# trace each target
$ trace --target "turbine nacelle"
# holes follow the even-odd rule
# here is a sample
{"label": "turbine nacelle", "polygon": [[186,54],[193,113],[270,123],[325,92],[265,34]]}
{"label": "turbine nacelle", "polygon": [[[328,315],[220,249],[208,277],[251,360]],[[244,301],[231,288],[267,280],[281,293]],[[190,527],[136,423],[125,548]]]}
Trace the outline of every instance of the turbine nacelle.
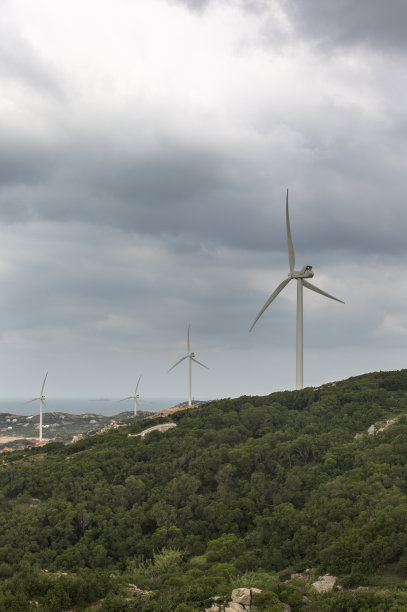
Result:
{"label": "turbine nacelle", "polygon": [[308,265],[302,267],[299,271],[294,270],[288,274],[288,277],[293,279],[300,278],[311,278],[314,276],[314,272],[312,270],[312,266]]}

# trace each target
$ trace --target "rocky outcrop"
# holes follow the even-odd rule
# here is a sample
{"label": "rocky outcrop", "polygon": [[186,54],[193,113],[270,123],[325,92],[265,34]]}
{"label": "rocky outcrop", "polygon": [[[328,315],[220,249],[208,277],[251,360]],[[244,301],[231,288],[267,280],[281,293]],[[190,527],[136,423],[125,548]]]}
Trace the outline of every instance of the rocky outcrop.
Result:
{"label": "rocky outcrop", "polygon": [[[206,609],[205,612],[242,612],[256,610],[253,601],[253,597],[256,593],[260,593],[261,590],[254,588],[240,588],[232,590],[231,599],[225,606],[215,602],[211,607]],[[219,598],[214,598],[215,600]]]}
{"label": "rocky outcrop", "polygon": [[398,422],[399,418],[400,417],[395,417],[389,419],[377,429],[377,432],[379,432],[383,431],[392,425]]}
{"label": "rocky outcrop", "polygon": [[[368,428],[367,433],[369,435],[374,435],[380,432],[385,430],[389,427],[398,422],[400,417],[396,416],[388,419],[384,422],[380,422],[372,425]],[[364,433],[356,433],[353,439],[357,440],[363,437]]]}
{"label": "rocky outcrop", "polygon": [[310,577],[312,570],[307,568],[304,572],[300,573],[295,573],[291,574],[290,578],[293,582],[294,581],[300,582],[304,584],[307,583],[310,578]]}
{"label": "rocky outcrop", "polygon": [[319,577],[318,580],[311,584],[311,587],[319,593],[326,593],[332,591],[334,587],[336,581],[336,577],[327,574]]}
{"label": "rocky outcrop", "polygon": [[217,597],[215,597],[213,598],[214,602],[210,608],[205,609],[205,612],[219,612],[222,608],[223,606],[215,602],[221,598]]}

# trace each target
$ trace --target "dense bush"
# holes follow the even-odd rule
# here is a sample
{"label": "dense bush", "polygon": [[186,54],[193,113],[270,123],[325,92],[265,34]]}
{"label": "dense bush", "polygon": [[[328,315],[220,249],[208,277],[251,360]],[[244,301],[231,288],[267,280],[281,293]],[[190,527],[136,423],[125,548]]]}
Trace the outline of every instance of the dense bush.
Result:
{"label": "dense bush", "polygon": [[[298,589],[283,588],[273,576],[288,568],[296,572],[310,566],[342,576],[349,586],[365,581],[372,573],[389,572],[405,580],[407,562],[407,371],[369,374],[317,389],[275,393],[265,397],[245,397],[215,402],[173,415],[178,426],[163,434],[156,432],[143,439],[126,435],[143,427],[139,424],[100,436],[95,436],[66,447],[60,444],[5,455],[0,470],[0,610],[31,610],[35,599],[43,610],[85,609],[89,602],[103,599],[102,610],[201,610],[215,593],[226,598],[238,576],[268,576],[271,581],[263,594],[269,608],[289,599],[293,608],[307,610]],[[321,601],[321,610],[352,610],[354,598],[370,598],[360,594],[335,594]],[[368,426],[395,416],[398,422],[382,432],[367,436]],[[370,605],[387,610],[387,595],[375,594]],[[128,584],[135,584],[150,595],[130,594]]]}

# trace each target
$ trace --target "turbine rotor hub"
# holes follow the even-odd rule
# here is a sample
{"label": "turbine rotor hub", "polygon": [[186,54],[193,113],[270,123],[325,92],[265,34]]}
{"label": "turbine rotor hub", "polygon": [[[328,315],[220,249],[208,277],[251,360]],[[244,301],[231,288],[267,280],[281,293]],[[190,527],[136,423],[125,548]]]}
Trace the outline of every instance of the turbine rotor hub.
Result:
{"label": "turbine rotor hub", "polygon": [[288,275],[289,277],[294,279],[303,278],[311,278],[314,276],[314,272],[312,270],[312,266],[308,265],[305,266],[304,266],[299,270],[293,270],[295,271],[289,273]]}

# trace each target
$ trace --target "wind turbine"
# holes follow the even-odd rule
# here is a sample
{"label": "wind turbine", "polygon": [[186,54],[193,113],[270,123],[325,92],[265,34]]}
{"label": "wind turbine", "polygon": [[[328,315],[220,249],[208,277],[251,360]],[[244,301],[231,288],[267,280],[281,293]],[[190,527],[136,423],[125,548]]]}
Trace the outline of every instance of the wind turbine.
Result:
{"label": "wind turbine", "polygon": [[169,373],[173,369],[184,360],[187,359],[189,360],[188,365],[188,405],[191,406],[192,404],[192,361],[205,368],[209,370],[209,368],[200,362],[195,358],[195,353],[190,351],[190,326],[189,324],[187,334],[187,354],[175,363],[168,371]]}
{"label": "wind turbine", "polygon": [[45,401],[44,391],[45,383],[47,378],[48,372],[47,372],[44,379],[39,397],[33,398],[23,403],[23,404],[27,404],[36,401],[40,401],[40,413],[39,434],[39,442],[42,442],[42,426],[43,406],[47,407]]}
{"label": "wind turbine", "polygon": [[137,393],[141,377],[141,375],[140,374],[135,390],[134,395],[126,397],[119,401],[126,401],[124,400],[134,399],[134,416],[137,416],[137,399],[139,399],[139,394]]}
{"label": "wind turbine", "polygon": [[344,303],[344,302],[320,289],[304,279],[312,278],[314,274],[310,265],[303,266],[300,270],[295,270],[295,257],[293,244],[291,236],[288,205],[288,190],[287,188],[286,203],[286,224],[290,272],[288,274],[288,278],[283,281],[275,290],[259,312],[250,329],[251,332],[259,318],[278,295],[292,279],[297,280],[297,310],[296,333],[296,389],[303,389],[303,286],[309,289],[324,296],[339,302]]}

